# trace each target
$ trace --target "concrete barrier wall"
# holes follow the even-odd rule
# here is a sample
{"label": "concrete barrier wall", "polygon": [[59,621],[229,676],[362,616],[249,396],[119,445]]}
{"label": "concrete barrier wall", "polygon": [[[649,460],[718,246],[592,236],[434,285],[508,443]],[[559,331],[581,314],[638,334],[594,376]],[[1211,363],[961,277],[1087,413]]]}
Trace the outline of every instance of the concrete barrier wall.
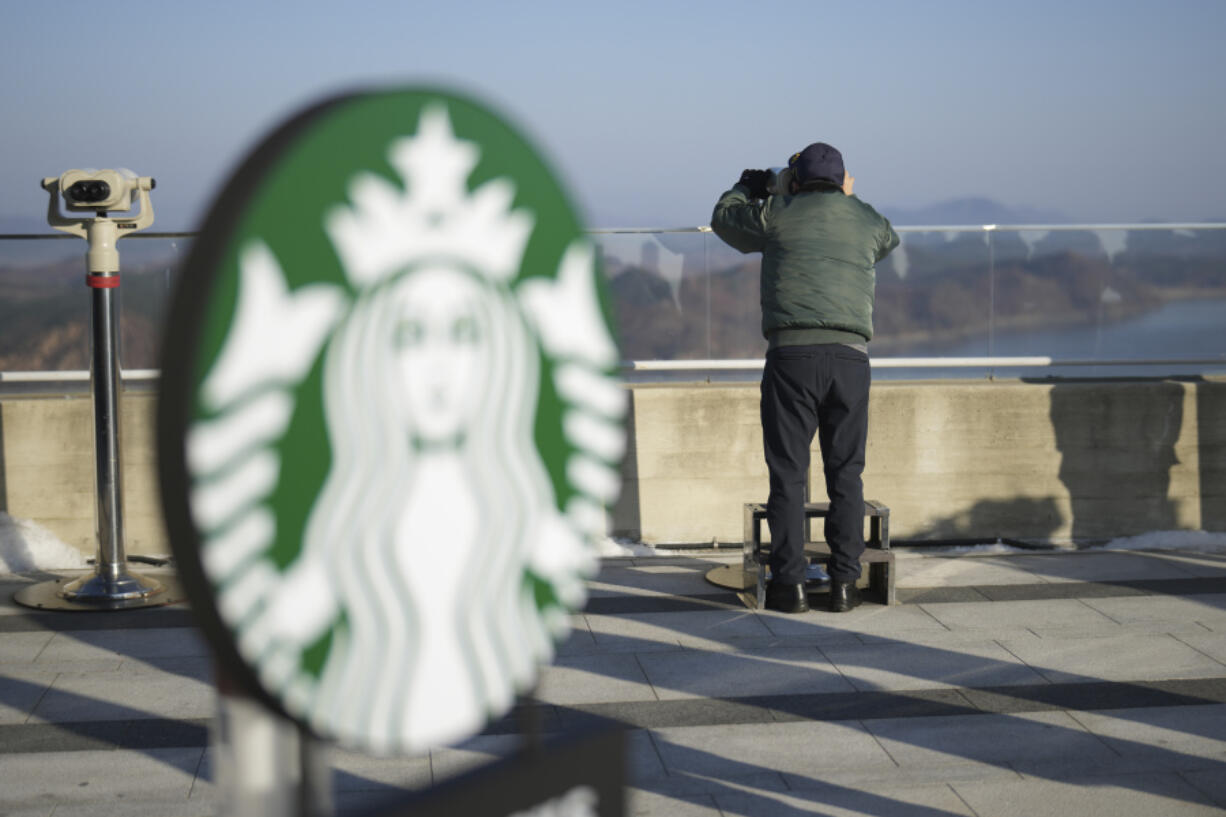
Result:
{"label": "concrete barrier wall", "polygon": [[[1035,541],[1092,541],[1159,530],[1184,529],[1226,530],[1226,379],[1196,381],[951,381],[879,382],[872,388],[866,494],[890,506],[893,537],[909,539],[1015,539]],[[767,474],[762,460],[756,383],[631,386],[630,447],[623,468],[626,488],[611,515],[612,533],[656,544],[692,544],[741,540],[741,504],[767,498]],[[91,402],[84,396],[0,399],[0,511],[37,521],[86,553],[95,548]],[[170,551],[161,519],[156,482],[152,394],[128,393],[123,399],[123,441],[127,547],[131,554],[163,554]],[[813,497],[823,496],[820,459],[814,450]]]}
{"label": "concrete barrier wall", "polygon": [[[0,509],[17,518],[32,519],[58,535],[62,540],[91,555],[96,551],[93,405],[89,394],[67,396],[0,398]],[[156,472],[154,397],[153,393],[127,393],[122,397],[120,430],[125,518],[125,541],[128,554],[162,555],[170,552],[162,519]]]}
{"label": "concrete barrier wall", "polygon": [[[1000,538],[1050,542],[1093,541],[1170,529],[1226,529],[1226,380],[1200,381],[966,381],[878,382],[872,389],[865,494],[890,506],[893,537],[919,540]],[[632,451],[625,464],[625,493],[612,514],[615,533],[653,543],[736,542],[742,538],[741,505],[748,501],[765,501],[768,488],[761,450],[757,385],[636,386],[632,394]],[[811,474],[814,499],[825,496],[819,456],[815,446]]]}

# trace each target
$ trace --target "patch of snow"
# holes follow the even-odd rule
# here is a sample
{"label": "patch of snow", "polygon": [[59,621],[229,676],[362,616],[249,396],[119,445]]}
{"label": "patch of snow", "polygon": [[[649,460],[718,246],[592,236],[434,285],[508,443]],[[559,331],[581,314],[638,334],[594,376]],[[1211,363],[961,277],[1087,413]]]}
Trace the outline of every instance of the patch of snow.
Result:
{"label": "patch of snow", "polygon": [[23,573],[40,570],[81,569],[87,567],[86,556],[61,540],[53,533],[35,522],[14,517],[0,511],[0,573]]}
{"label": "patch of snow", "polygon": [[599,542],[597,555],[602,558],[634,556],[654,556],[658,554],[655,548],[629,539],[621,538],[605,537]]}
{"label": "patch of snow", "polygon": [[1151,532],[1137,536],[1117,538],[1102,546],[1102,549],[1117,550],[1175,550],[1208,553],[1226,552],[1226,533],[1197,530]]}
{"label": "patch of snow", "polygon": [[1034,553],[1034,549],[1008,545],[998,542],[972,545],[948,546],[936,546],[926,547],[912,551],[899,550],[896,558],[905,557],[921,557],[933,555],[944,556],[958,554],[983,555],[995,554]]}

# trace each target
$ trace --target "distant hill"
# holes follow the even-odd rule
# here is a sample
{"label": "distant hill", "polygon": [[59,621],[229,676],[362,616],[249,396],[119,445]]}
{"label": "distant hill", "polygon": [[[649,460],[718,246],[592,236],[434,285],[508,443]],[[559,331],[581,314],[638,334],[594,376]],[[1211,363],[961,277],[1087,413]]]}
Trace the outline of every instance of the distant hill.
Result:
{"label": "distant hill", "polygon": [[1073,223],[1073,219],[1058,211],[1025,207],[1011,207],[988,198],[971,198],[954,199],[916,208],[910,208],[883,206],[877,209],[897,226],[1011,224],[1062,224]]}

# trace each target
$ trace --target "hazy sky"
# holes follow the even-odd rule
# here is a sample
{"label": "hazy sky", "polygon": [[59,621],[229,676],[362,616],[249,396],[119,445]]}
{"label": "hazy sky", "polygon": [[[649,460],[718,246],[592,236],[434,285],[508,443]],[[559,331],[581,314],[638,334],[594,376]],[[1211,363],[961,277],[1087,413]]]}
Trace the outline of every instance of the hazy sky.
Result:
{"label": "hazy sky", "polygon": [[126,167],[157,178],[157,229],[193,228],[235,164],[262,136],[292,113],[326,93],[375,85],[430,82],[473,93],[505,112],[554,158],[592,226],[680,226],[706,223],[714,200],[745,168],[777,165],[810,141],[828,141],[842,149],[860,195],[885,211],[966,196],[986,196],[1010,205],[1053,209],[1087,221],[1226,219],[1226,3],[1221,0],[961,2],[718,2],[428,2],[227,2],[17,2],[0,2],[0,105],[4,150],[0,157],[0,218],[41,220],[46,201],[37,181],[73,167]]}

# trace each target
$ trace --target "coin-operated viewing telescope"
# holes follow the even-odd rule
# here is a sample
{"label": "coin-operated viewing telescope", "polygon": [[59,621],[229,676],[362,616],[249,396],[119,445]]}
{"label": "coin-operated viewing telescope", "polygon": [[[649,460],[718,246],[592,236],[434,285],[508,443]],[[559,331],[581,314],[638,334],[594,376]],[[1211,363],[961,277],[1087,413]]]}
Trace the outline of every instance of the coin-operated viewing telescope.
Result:
{"label": "coin-operated viewing telescope", "polygon": [[[86,282],[92,293],[91,389],[93,393],[96,489],[97,493],[96,518],[98,548],[95,572],[73,580],[58,580],[29,586],[16,595],[14,600],[31,607],[59,609],[114,609],[159,605],[183,599],[162,582],[127,572],[124,545],[119,437],[119,372],[116,291],[120,283],[118,239],[152,225],[154,218],[150,195],[156,180],[121,170],[70,170],[58,177],[45,177],[40,184],[50,194],[47,221],[54,229],[89,240]],[[134,199],[140,204],[136,216],[111,214],[131,211]],[[68,214],[61,213],[58,202],[61,197]]]}
{"label": "coin-operated viewing telescope", "polygon": [[[116,170],[70,170],[57,177],[44,178],[41,185],[50,195],[47,222],[55,229],[89,240],[88,268],[90,275],[118,275],[119,263],[116,241],[126,235],[148,227],[153,223],[153,211],[149,194],[157,185],[152,177],[138,177],[128,171]],[[131,210],[134,196],[139,200],[140,210],[136,217],[108,217],[109,212],[126,212]],[[58,208],[58,198],[62,196],[65,208],[72,214],[89,212],[90,216],[64,216]],[[111,286],[119,285],[117,277]],[[92,282],[91,287],[103,282]]]}

